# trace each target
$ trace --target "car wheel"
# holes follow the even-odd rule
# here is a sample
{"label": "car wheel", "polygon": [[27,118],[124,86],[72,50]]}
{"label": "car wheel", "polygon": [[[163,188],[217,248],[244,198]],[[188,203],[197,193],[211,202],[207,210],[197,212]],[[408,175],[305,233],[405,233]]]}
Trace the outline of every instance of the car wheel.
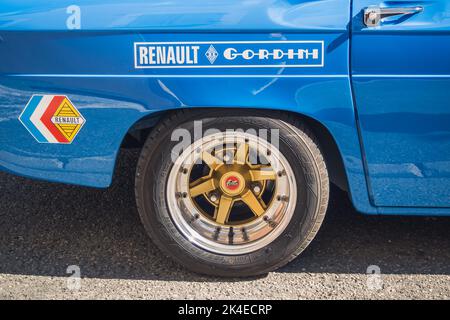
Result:
{"label": "car wheel", "polygon": [[263,274],[282,266],[300,254],[315,236],[323,220],[328,203],[329,183],[325,163],[314,137],[300,123],[281,114],[262,113],[219,109],[203,109],[203,110],[174,113],[154,128],[143,147],[137,167],[135,188],[138,211],[146,230],[157,246],[166,254],[192,271],[205,274],[233,277]]}

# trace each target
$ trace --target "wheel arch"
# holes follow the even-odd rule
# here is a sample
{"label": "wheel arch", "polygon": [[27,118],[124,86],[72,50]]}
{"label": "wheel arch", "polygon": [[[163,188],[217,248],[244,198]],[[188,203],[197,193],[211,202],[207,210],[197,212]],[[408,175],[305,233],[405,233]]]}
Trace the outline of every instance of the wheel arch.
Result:
{"label": "wheel arch", "polygon": [[[282,113],[298,120],[306,125],[316,138],[327,165],[329,177],[331,182],[344,191],[349,192],[348,181],[341,153],[335,140],[329,130],[318,120],[305,114],[289,111],[245,108],[249,112],[259,113],[263,112],[276,115]],[[121,148],[137,148],[141,147],[153,128],[161,121],[174,112],[187,112],[200,109],[200,108],[191,107],[183,109],[173,109],[156,112],[142,118],[133,124],[127,132],[121,144]],[[224,107],[227,109],[243,111],[243,108],[228,107]]]}

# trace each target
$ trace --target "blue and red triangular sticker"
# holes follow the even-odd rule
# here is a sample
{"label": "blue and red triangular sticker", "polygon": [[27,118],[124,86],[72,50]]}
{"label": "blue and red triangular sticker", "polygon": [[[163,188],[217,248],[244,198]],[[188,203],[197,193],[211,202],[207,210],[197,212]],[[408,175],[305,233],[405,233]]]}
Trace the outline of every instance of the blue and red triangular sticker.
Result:
{"label": "blue and red triangular sticker", "polygon": [[67,96],[61,95],[33,95],[25,108],[19,118],[22,123],[36,140],[41,143],[58,143],[67,144],[71,143],[86,121],[82,115],[72,103]]}

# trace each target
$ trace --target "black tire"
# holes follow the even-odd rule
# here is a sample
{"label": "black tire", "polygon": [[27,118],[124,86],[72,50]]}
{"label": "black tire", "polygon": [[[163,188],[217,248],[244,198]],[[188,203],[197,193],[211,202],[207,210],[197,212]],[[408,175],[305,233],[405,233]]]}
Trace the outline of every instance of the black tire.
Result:
{"label": "black tire", "polygon": [[[212,109],[200,109],[189,111],[181,111],[173,113],[158,124],[152,131],[143,147],[138,163],[135,182],[135,189],[138,211],[147,232],[156,245],[167,255],[187,268],[195,272],[210,275],[232,277],[240,277],[264,274],[280,267],[291,261],[303,251],[317,234],[326,213],[329,195],[329,182],[325,162],[312,134],[298,121],[281,113],[267,113],[263,111]],[[294,172],[298,186],[298,195],[294,214],[290,222],[282,234],[266,247],[244,255],[222,255],[206,251],[192,244],[180,233],[170,217],[166,201],[166,183],[172,165],[171,151],[175,143],[171,141],[172,131],[176,128],[184,128],[192,132],[194,120],[203,120],[203,131],[209,128],[229,128],[239,129],[254,128],[278,128],[280,138],[279,149],[289,162]]]}

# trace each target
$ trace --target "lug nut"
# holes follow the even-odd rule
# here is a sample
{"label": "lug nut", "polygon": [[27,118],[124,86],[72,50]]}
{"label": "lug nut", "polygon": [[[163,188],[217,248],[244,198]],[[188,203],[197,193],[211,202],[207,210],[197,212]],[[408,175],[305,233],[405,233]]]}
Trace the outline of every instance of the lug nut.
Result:
{"label": "lug nut", "polygon": [[210,199],[212,202],[216,202],[218,199],[217,195],[216,194],[212,194],[211,196],[210,194]]}
{"label": "lug nut", "polygon": [[259,185],[255,185],[254,187],[253,185],[253,191],[258,194],[261,192],[261,189]]}
{"label": "lug nut", "polygon": [[223,157],[224,162],[227,163],[231,160],[231,157],[227,154],[226,153]]}

